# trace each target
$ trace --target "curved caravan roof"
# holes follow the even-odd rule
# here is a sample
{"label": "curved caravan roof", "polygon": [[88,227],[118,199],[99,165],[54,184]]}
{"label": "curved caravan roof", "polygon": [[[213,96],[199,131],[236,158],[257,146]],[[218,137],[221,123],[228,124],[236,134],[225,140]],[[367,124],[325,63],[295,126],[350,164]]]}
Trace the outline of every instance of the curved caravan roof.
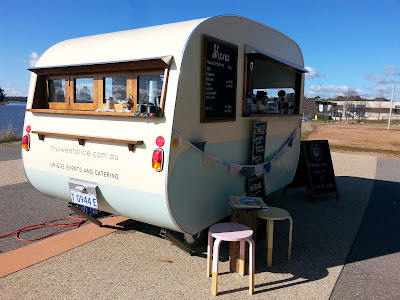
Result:
{"label": "curved caravan roof", "polygon": [[96,64],[126,61],[132,61],[173,56],[176,60],[181,56],[187,40],[190,35],[196,27],[207,19],[198,19],[189,21],[116,32],[78,38],[63,41],[54,45],[50,48],[42,55],[35,68],[47,68],[61,66]]}
{"label": "curved caravan roof", "polygon": [[256,45],[246,45],[245,52],[250,53],[261,53],[305,71],[303,67],[303,57],[297,44],[292,40],[281,33],[267,26],[242,17],[226,15],[222,16],[187,21],[149,27],[77,38],[63,41],[52,46],[45,52],[32,70],[46,68],[96,64],[153,59],[162,59],[165,63],[170,64],[171,56],[174,57],[175,63],[179,66],[186,46],[193,33],[203,27],[216,26],[222,22],[233,22],[235,26],[239,24],[244,31],[250,30],[253,37],[259,35],[263,37]]}

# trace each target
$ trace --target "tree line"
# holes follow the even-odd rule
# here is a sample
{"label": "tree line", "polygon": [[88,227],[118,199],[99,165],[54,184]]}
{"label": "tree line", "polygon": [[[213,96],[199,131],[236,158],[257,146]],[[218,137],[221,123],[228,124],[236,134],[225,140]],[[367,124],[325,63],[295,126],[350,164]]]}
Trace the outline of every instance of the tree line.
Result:
{"label": "tree line", "polygon": [[4,92],[4,91],[0,86],[0,102],[4,102],[5,101],[6,95]]}

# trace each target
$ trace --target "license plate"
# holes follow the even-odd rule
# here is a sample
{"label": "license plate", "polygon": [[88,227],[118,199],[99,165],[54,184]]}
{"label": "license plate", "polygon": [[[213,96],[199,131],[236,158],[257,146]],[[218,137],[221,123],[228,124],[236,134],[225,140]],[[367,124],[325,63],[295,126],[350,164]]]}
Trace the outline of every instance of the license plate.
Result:
{"label": "license plate", "polygon": [[98,209],[98,204],[96,195],[83,193],[77,191],[71,190],[70,191],[71,201],[76,204],[77,204],[93,208]]}

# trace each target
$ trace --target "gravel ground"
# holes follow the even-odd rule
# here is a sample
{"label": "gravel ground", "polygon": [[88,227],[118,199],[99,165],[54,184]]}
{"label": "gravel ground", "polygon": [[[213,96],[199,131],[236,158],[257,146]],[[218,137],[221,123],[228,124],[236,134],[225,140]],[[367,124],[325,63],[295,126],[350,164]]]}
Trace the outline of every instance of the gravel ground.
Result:
{"label": "gravel ground", "polygon": [[[215,299],[210,295],[211,279],[206,276],[206,266],[205,247],[198,249],[198,256],[189,256],[167,241],[158,236],[159,228],[135,222],[128,231],[119,231],[0,279],[0,299],[200,299]],[[314,205],[311,201],[311,194],[303,188],[289,190],[283,195],[281,190],[268,197],[268,204],[286,209],[291,213],[294,222],[292,260],[287,261],[287,248],[288,222],[275,222],[273,267],[266,268],[265,232],[264,225],[260,223],[256,251],[255,293],[251,298],[259,299],[328,299],[337,281],[357,233],[372,191],[376,169],[377,157],[337,153],[331,153],[337,179],[340,201],[331,195],[322,196]],[[228,243],[222,243],[219,275],[219,299],[242,299],[248,297],[248,277],[229,272]]]}
{"label": "gravel ground", "polygon": [[387,130],[387,125],[358,125],[354,124],[348,125],[337,123],[317,123],[305,122],[303,125],[305,131],[312,131],[307,140],[311,140],[328,139],[332,151],[349,153],[351,152],[373,156],[393,158],[397,159],[400,154],[400,128],[397,123],[392,126],[390,130]]}

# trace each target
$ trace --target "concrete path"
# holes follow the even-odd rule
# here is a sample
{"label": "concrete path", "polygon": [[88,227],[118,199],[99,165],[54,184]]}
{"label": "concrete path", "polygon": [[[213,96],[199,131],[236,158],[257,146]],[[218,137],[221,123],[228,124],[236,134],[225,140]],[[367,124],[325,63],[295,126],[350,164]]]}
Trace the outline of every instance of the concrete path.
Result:
{"label": "concrete path", "polygon": [[376,177],[372,194],[364,217],[350,253],[346,261],[346,264],[330,298],[332,300],[355,299],[400,299],[400,160],[394,159],[378,158]]}
{"label": "concrete path", "polygon": [[[158,236],[159,228],[141,223],[136,223],[123,230],[119,230],[100,238],[0,278],[0,299],[195,299],[216,299],[210,295],[211,279],[206,276],[205,247],[197,249],[197,255],[190,256]],[[311,195],[303,188],[290,190],[283,194],[279,192],[269,196],[267,201],[269,205],[283,208],[289,211],[294,221],[292,260],[287,261],[288,222],[275,222],[273,264],[271,268],[266,268],[265,227],[262,223],[258,228],[256,253],[255,293],[251,299],[328,299],[340,291],[335,288],[339,277],[347,273],[343,269],[358,232],[370,199],[374,187],[377,162],[377,157],[332,153],[332,157],[341,201],[337,202],[334,195],[327,195],[320,198],[315,205],[311,203]],[[218,299],[242,299],[248,297],[248,277],[229,272],[228,243],[223,243],[221,247],[219,290]],[[399,277],[389,271],[383,279],[390,283]],[[20,251],[18,255],[22,257],[29,253],[29,246],[5,254]],[[50,248],[48,243],[40,242],[35,244],[37,250]],[[354,299],[354,294],[342,294],[340,299]],[[368,254],[375,258],[385,258],[391,255]],[[363,257],[358,257],[356,261],[369,262]],[[5,266],[9,260],[2,260],[0,254],[0,262]],[[385,181],[393,176],[390,174],[380,180]],[[95,233],[88,230],[85,234],[90,236]],[[66,234],[73,234],[77,230],[72,230]],[[380,158],[378,166],[383,166]]]}

